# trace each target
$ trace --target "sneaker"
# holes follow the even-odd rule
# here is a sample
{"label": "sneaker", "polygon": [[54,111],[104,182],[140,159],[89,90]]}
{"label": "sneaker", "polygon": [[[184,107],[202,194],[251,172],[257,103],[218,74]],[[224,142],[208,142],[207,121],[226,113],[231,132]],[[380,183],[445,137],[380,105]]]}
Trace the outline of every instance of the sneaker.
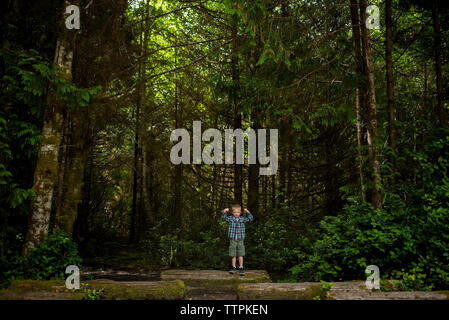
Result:
{"label": "sneaker", "polygon": [[245,272],[244,273],[244,268],[243,267],[239,267],[239,270],[240,276],[244,276]]}
{"label": "sneaker", "polygon": [[237,270],[235,266],[233,266],[229,272],[231,274],[235,274],[235,273]]}

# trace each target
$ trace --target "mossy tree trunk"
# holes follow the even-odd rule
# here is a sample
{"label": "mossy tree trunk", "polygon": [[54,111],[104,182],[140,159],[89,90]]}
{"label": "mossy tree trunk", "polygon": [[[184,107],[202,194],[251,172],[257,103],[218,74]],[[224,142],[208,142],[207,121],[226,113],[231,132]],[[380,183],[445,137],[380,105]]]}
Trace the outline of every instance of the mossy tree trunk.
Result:
{"label": "mossy tree trunk", "polygon": [[372,178],[371,201],[374,208],[382,210],[382,185],[381,178],[380,163],[377,144],[378,144],[378,135],[377,112],[375,89],[374,68],[371,50],[371,42],[368,28],[366,26],[365,22],[367,19],[366,6],[367,8],[366,0],[360,0],[360,21],[362,40],[362,49],[364,60],[364,65],[366,84],[366,88],[367,100],[365,113],[366,114],[368,152]]}
{"label": "mossy tree trunk", "polygon": [[[66,104],[50,89],[47,98],[48,107],[45,113],[38,158],[34,176],[34,186],[36,193],[36,198],[32,201],[28,224],[28,228],[22,252],[24,257],[33,249],[39,246],[48,234],[49,230],[50,217],[54,193],[55,185],[58,180],[58,163],[60,152],[60,146],[63,134],[64,115],[67,108]],[[72,71],[73,55],[75,43],[75,30],[70,30],[65,27],[65,7],[74,3],[69,3],[65,1],[64,9],[61,16],[59,37],[57,41],[54,62],[62,71],[63,76],[69,84],[72,80]]]}
{"label": "mossy tree trunk", "polygon": [[395,154],[397,153],[396,142],[396,113],[394,101],[394,88],[393,65],[392,57],[393,47],[393,39],[392,30],[393,26],[392,13],[392,0],[386,0],[385,7],[386,5],[386,15],[385,13],[386,29],[385,39],[386,47],[385,45],[386,51],[385,50],[386,58],[386,73],[387,95],[387,106],[389,114],[388,134],[389,138],[389,143],[393,153],[391,160],[393,174],[396,170],[396,165]]}
{"label": "mossy tree trunk", "polygon": [[89,107],[82,107],[75,110],[71,113],[71,129],[70,146],[68,151],[69,155],[66,172],[64,178],[64,182],[65,190],[63,202],[61,206],[60,211],[55,217],[55,228],[66,233],[71,237],[73,233],[73,225],[77,216],[78,206],[81,202],[83,197],[84,171],[88,156],[88,150],[87,145],[89,130],[89,119],[88,115]]}
{"label": "mossy tree trunk", "polygon": [[[144,158],[146,136],[144,128],[146,121],[145,112],[147,111],[146,98],[146,86],[145,79],[147,61],[144,59],[139,59],[138,72],[139,80],[136,105],[135,124],[134,164],[133,183],[133,193],[131,219],[129,239],[129,243],[133,244],[139,241],[142,234],[145,231],[146,217],[145,199],[146,186],[144,186],[145,173],[144,172],[146,164]],[[145,9],[144,13],[145,23],[141,21],[140,30],[139,55],[143,57],[147,56],[148,41],[150,30],[150,24],[148,23],[149,15],[149,1],[145,1]]]}
{"label": "mossy tree trunk", "polygon": [[442,58],[441,53],[442,49],[441,42],[441,35],[439,15],[439,6],[440,8],[439,0],[432,0],[432,14],[434,37],[434,51],[435,63],[436,85],[437,107],[437,112],[439,116],[439,120],[441,125],[446,125],[447,119],[446,112],[444,108],[443,97],[443,88],[442,65]]}
{"label": "mossy tree trunk", "polygon": [[[252,214],[258,217],[259,209],[259,164],[248,164],[248,207]],[[253,123],[252,128],[256,131],[260,126],[257,117],[257,111],[253,110],[251,118],[253,119]]]}
{"label": "mossy tree trunk", "polygon": [[360,90],[358,87],[356,90],[355,102],[356,118],[357,145],[357,149],[358,161],[359,172],[361,191],[362,201],[366,202],[366,196],[364,179],[363,168],[363,158],[361,149],[362,145],[361,140],[362,142],[362,138],[361,131],[362,133],[361,127],[360,104]]}
{"label": "mossy tree trunk", "polygon": [[366,201],[365,181],[364,180],[363,168],[362,141],[362,118],[360,112],[361,109],[365,109],[365,101],[364,97],[366,88],[361,80],[364,74],[364,65],[362,59],[361,44],[360,25],[358,13],[358,7],[357,0],[350,0],[350,8],[352,25],[352,29],[354,45],[354,57],[356,65],[356,71],[358,80],[357,83],[355,102],[356,116],[357,142],[357,149],[358,157],[362,201]]}
{"label": "mossy tree trunk", "polygon": [[[238,17],[234,13],[231,18],[231,33],[232,37],[231,48],[231,70],[232,84],[231,101],[233,113],[233,125],[234,129],[238,129],[242,127],[242,119],[239,107],[239,86],[240,76],[238,52],[239,48],[238,27]],[[243,195],[242,197],[243,188],[242,179],[243,181],[242,164],[237,164],[237,147],[234,156],[234,202],[243,206]]]}

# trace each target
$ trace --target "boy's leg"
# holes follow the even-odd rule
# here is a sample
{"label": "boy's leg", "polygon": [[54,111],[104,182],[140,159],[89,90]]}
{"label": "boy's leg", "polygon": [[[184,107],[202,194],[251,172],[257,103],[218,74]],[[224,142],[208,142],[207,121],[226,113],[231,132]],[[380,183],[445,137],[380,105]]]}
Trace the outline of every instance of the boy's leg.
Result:
{"label": "boy's leg", "polygon": [[231,261],[232,263],[232,267],[229,271],[230,274],[235,274],[236,271],[237,273],[236,262],[236,257],[234,257],[236,256],[232,257]]}
{"label": "boy's leg", "polygon": [[240,276],[244,276],[245,272],[244,273],[243,260],[243,256],[239,256],[239,270]]}
{"label": "boy's leg", "polygon": [[240,240],[238,243],[237,252],[237,254],[239,258],[239,272],[242,277],[244,274],[243,262],[243,258],[245,254],[245,251],[244,240]]}
{"label": "boy's leg", "polygon": [[238,258],[239,262],[239,267],[243,267],[243,256],[239,256]]}
{"label": "boy's leg", "polygon": [[232,267],[230,271],[231,274],[233,274],[237,271],[236,266],[237,247],[237,243],[235,240],[231,239],[230,241],[229,250],[229,256],[233,258],[231,258]]}
{"label": "boy's leg", "polygon": [[243,265],[243,256],[245,256],[245,251],[244,240],[238,240],[237,243],[236,250],[236,254],[239,258],[239,266],[242,267]]}

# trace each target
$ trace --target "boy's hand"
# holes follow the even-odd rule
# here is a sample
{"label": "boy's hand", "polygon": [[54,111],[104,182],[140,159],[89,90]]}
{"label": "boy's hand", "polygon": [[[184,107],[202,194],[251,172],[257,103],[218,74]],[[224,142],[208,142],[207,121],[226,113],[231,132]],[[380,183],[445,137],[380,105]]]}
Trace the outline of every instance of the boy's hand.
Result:
{"label": "boy's hand", "polygon": [[222,211],[225,213],[227,213],[229,210],[229,208],[226,208]]}
{"label": "boy's hand", "polygon": [[247,212],[247,214],[250,213],[248,209],[245,208],[244,210],[246,214]]}

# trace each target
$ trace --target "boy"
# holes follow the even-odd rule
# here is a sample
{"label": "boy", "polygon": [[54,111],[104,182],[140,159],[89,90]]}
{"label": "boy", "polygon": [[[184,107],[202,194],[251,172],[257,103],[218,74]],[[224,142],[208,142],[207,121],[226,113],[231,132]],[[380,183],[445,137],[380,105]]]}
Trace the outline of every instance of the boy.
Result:
{"label": "boy", "polygon": [[229,208],[223,209],[222,219],[229,223],[228,232],[228,236],[230,240],[229,250],[229,254],[232,258],[232,268],[229,273],[233,274],[237,271],[236,266],[236,255],[239,259],[239,271],[241,276],[245,275],[244,274],[243,261],[243,257],[245,254],[244,240],[245,236],[245,223],[253,220],[253,216],[245,207],[244,211],[247,213],[247,217],[241,217],[241,206],[238,204],[234,204],[232,207],[232,216],[227,215]]}

